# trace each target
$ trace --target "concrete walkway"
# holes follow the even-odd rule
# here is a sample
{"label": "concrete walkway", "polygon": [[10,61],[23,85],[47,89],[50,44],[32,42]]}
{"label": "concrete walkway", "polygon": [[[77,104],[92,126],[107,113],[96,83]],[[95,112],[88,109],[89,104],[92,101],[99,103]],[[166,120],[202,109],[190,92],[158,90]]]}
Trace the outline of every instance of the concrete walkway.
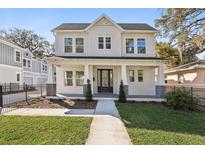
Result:
{"label": "concrete walkway", "polygon": [[120,117],[117,109],[113,100],[100,100],[97,105],[94,118],[93,119],[91,126],[91,130],[90,131],[89,136],[86,142],[87,145],[113,145],[128,145],[132,144],[126,129]]}
{"label": "concrete walkway", "polygon": [[21,108],[17,109],[13,108],[3,108],[2,112],[1,110],[1,115],[11,115],[28,116],[77,116],[92,117],[94,113],[94,109],[65,109],[67,108],[59,109],[43,109],[25,108]]}

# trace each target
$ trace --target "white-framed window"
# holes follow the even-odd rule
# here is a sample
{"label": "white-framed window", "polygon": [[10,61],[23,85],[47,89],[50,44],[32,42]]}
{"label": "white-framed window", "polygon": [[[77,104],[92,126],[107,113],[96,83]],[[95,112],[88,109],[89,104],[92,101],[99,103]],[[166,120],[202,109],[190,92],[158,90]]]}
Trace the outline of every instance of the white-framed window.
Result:
{"label": "white-framed window", "polygon": [[45,71],[47,71],[47,65],[45,65]]}
{"label": "white-framed window", "polygon": [[76,86],[82,86],[84,81],[84,72],[82,71],[76,71],[76,77],[75,75],[76,81]]}
{"label": "white-framed window", "polygon": [[104,37],[98,37],[98,49],[104,49]]}
{"label": "white-framed window", "polygon": [[31,61],[29,60],[27,60],[28,66],[28,68],[31,68]]}
{"label": "white-framed window", "polygon": [[84,38],[76,38],[75,41],[76,49],[76,53],[83,53],[84,51]]}
{"label": "white-framed window", "polygon": [[64,52],[67,53],[71,53],[73,49],[72,50],[73,46],[73,39],[71,38],[64,38]]}
{"label": "white-framed window", "polygon": [[16,73],[16,81],[19,82],[20,82],[21,74],[20,73]]}
{"label": "white-framed window", "polygon": [[23,66],[26,67],[26,59],[23,59]]}
{"label": "white-framed window", "polygon": [[111,37],[105,37],[106,49],[111,49]]}
{"label": "white-framed window", "polygon": [[134,38],[126,38],[126,53],[134,53]]}
{"label": "white-framed window", "polygon": [[134,82],[134,70],[129,70],[129,82]]}
{"label": "white-framed window", "polygon": [[73,72],[71,71],[65,71],[65,85],[68,86],[73,86]]}
{"label": "white-framed window", "polygon": [[138,70],[138,82],[143,82],[143,70]]}
{"label": "white-framed window", "polygon": [[98,37],[98,49],[107,49],[107,50],[111,49],[111,37]]}
{"label": "white-framed window", "polygon": [[21,52],[16,50],[15,51],[15,61],[17,62],[21,62]]}
{"label": "white-framed window", "polygon": [[138,54],[145,54],[146,52],[146,45],[145,38],[138,38],[137,41],[137,48]]}

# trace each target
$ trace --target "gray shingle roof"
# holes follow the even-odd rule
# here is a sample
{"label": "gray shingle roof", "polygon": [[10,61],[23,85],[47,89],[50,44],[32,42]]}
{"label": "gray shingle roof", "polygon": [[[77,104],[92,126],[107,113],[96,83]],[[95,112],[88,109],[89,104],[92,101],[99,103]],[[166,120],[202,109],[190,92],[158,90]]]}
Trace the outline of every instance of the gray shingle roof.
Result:
{"label": "gray shingle roof", "polygon": [[[126,30],[152,30],[156,31],[156,29],[152,27],[147,24],[143,23],[117,23],[119,26]],[[52,31],[55,30],[83,30],[88,27],[91,23],[64,23],[60,25],[53,29]]]}

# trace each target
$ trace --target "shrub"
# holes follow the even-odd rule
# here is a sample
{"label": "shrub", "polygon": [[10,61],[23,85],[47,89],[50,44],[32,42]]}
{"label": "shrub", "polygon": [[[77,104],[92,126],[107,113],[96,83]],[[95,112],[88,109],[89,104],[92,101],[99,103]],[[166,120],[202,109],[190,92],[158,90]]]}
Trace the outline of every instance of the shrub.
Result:
{"label": "shrub", "polygon": [[198,103],[199,101],[200,100],[192,95],[191,90],[189,90],[184,87],[180,88],[177,88],[173,91],[167,93],[166,100],[167,100],[165,104],[170,107],[171,107],[175,109],[184,110],[192,110],[194,109],[194,105]]}
{"label": "shrub", "polygon": [[121,79],[119,90],[119,94],[118,101],[121,102],[126,102],[126,95],[124,89],[123,81]]}
{"label": "shrub", "polygon": [[86,93],[85,97],[86,101],[92,101],[92,93],[90,80],[88,78],[87,82],[87,86]]}

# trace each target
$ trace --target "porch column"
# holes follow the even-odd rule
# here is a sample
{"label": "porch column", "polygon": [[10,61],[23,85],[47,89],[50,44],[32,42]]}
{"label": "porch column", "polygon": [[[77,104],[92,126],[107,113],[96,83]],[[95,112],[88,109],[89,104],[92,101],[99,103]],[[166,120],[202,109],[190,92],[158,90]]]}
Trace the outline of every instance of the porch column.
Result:
{"label": "porch column", "polygon": [[122,65],[121,66],[121,79],[123,82],[125,94],[128,95],[128,83],[127,76],[126,65],[124,64]]}
{"label": "porch column", "polygon": [[89,66],[90,65],[86,64],[84,66],[84,84],[87,84],[87,79],[89,79]]}
{"label": "porch column", "polygon": [[158,68],[157,76],[156,91],[156,96],[160,98],[164,98],[166,95],[166,89],[165,82],[164,69],[164,65],[159,65]]}
{"label": "porch column", "polygon": [[87,80],[90,79],[89,76],[89,66],[90,65],[86,64],[84,66],[84,80],[83,89],[83,93],[84,97],[87,91]]}
{"label": "porch column", "polygon": [[164,69],[164,67],[165,66],[161,65],[158,67],[158,71],[157,82],[158,85],[164,85],[165,83]]}

